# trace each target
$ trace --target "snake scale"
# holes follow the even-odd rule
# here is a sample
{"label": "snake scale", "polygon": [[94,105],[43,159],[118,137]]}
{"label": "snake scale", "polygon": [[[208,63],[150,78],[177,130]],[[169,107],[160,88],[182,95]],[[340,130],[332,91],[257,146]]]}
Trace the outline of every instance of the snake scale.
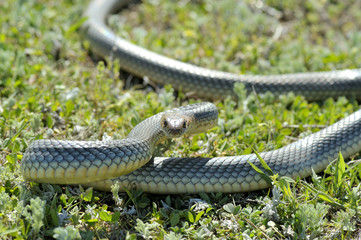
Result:
{"label": "snake scale", "polygon": [[[102,190],[110,190],[111,185],[117,181],[121,188],[138,187],[149,193],[172,194],[210,192],[221,192],[228,193],[252,191],[266,188],[270,185],[251,167],[248,161],[262,168],[255,154],[210,158],[151,158],[154,146],[168,135],[160,129],[166,125],[163,117],[181,114],[194,120],[196,127],[190,127],[189,131],[198,132],[216,123],[217,113],[215,106],[210,103],[198,103],[154,115],[137,125],[130,133],[126,139],[106,142],[76,141],[35,140],[25,152],[21,164],[21,169],[25,179],[32,181],[61,184],[82,184]],[[320,100],[328,97],[347,96],[361,98],[361,69],[265,76],[253,76],[232,74],[203,68],[174,60],[157,54],[137,46],[115,35],[106,25],[106,17],[123,7],[130,1],[96,0],[91,2],[85,13],[88,18],[83,27],[83,33],[95,53],[101,56],[117,58],[124,70],[139,76],[146,76],[159,84],[171,84],[174,88],[193,93],[202,98],[222,99],[228,96],[234,96],[233,87],[236,82],[243,83],[248,91],[254,90],[260,94],[268,91],[278,94],[293,92],[304,96],[310,100]],[[351,115],[320,131],[277,150],[259,153],[274,172],[294,178],[310,176],[313,169],[316,173],[324,170],[329,163],[337,157],[340,151],[346,158],[361,151],[361,109]],[[187,120],[171,120],[181,129],[188,124]]]}

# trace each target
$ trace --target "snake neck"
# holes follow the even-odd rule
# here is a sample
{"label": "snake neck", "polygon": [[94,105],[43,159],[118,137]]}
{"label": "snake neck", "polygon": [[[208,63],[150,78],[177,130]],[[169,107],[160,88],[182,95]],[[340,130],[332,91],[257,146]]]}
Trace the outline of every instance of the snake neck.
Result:
{"label": "snake neck", "polygon": [[166,140],[167,138],[164,133],[159,123],[160,120],[162,115],[161,114],[157,114],[153,116],[148,118],[140,123],[134,127],[128,135],[127,138],[146,140],[150,145],[152,149],[160,142]]}

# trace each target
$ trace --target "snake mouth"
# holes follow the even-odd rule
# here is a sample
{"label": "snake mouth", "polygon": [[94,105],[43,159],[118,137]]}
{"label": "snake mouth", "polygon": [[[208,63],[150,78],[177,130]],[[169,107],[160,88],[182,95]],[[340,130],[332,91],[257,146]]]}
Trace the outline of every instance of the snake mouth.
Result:
{"label": "snake mouth", "polygon": [[185,130],[183,129],[167,129],[165,132],[168,137],[173,138],[177,138],[182,136],[185,132]]}

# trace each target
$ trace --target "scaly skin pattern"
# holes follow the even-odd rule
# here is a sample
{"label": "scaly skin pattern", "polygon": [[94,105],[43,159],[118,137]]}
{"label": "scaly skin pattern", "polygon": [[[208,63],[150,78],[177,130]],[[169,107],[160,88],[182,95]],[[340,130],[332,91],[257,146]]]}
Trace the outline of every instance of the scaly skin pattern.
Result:
{"label": "scaly skin pattern", "polygon": [[[111,185],[117,182],[121,189],[135,187],[151,193],[171,194],[209,192],[223,192],[227,193],[251,191],[270,187],[248,163],[248,160],[262,169],[256,155],[235,156],[214,158],[155,158],[150,160],[154,146],[166,137],[159,130],[161,116],[157,114],[139,124],[132,130],[127,139],[111,142],[84,142],[45,140],[36,141],[26,150],[20,167],[26,180],[32,181],[65,184],[82,184],[102,190],[110,190]],[[118,59],[123,69],[139,76],[146,76],[152,80],[161,84],[168,84],[204,98],[220,99],[234,95],[233,88],[235,83],[243,83],[248,91],[254,90],[259,93],[270,91],[277,95],[289,92],[302,95],[311,100],[317,100],[339,96],[361,97],[361,69],[326,72],[306,73],[266,76],[253,76],[239,75],[206,69],[164,57],[130,43],[116,36],[105,24],[106,16],[124,6],[130,1],[96,0],[91,2],[85,14],[88,18],[83,27],[83,33],[94,52],[104,57],[112,57]],[[339,151],[346,157],[353,155],[361,150],[361,110],[327,128],[282,148],[260,154],[274,172],[294,178],[310,176],[313,169],[316,173],[325,169],[329,162],[337,158]],[[196,133],[204,129],[209,121],[215,124],[215,120],[210,120],[215,107],[207,104],[198,106],[202,110],[196,113],[201,116],[198,126],[193,129]],[[180,109],[193,111],[194,105],[189,105]],[[128,174],[128,172],[144,164],[144,166]],[[210,112],[202,113],[209,108],[213,108]],[[150,148],[150,154],[146,153]]]}
{"label": "scaly skin pattern", "polygon": [[[155,158],[149,161],[153,148],[164,136],[159,129],[162,112],[143,121],[132,130],[127,139],[117,141],[101,142],[42,140],[34,141],[27,150],[21,163],[21,168],[25,178],[30,181],[63,184],[82,184],[102,190],[110,190],[111,185],[118,183],[122,189],[135,187],[151,193],[171,194],[209,192],[223,192],[227,193],[257,190],[270,187],[250,165],[248,161],[262,168],[255,154],[248,155],[213,158]],[[324,129],[278,150],[266,152],[260,154],[274,172],[294,178],[311,176],[312,168],[316,173],[322,171],[333,160],[337,158],[339,151],[347,158],[361,150],[361,110]],[[182,107],[166,113],[179,113],[184,111],[187,116],[194,116],[195,125],[189,131],[198,132],[208,126],[212,128],[216,123],[218,115],[215,105],[208,103],[201,103]],[[132,171],[147,162],[144,166],[134,171]]]}
{"label": "scaly skin pattern", "polygon": [[309,100],[321,100],[329,97],[346,96],[361,99],[361,69],[344,70],[325,72],[300,73],[277,75],[264,76],[256,75],[240,75],[207,69],[172,59],[155,53],[135,45],[117,36],[106,24],[106,17],[111,13],[115,12],[123,7],[131,1],[128,0],[95,0],[90,3],[84,15],[89,19],[83,26],[83,33],[84,37],[90,44],[92,51],[101,56],[108,58],[118,59],[121,67],[125,70],[141,77],[146,76],[153,81],[162,84],[170,84],[176,89],[182,89],[182,91],[192,93],[197,96],[206,99],[223,99],[229,96],[235,96],[233,89],[235,83],[242,83],[249,92],[254,90],[258,93],[272,92],[276,95],[292,92],[298,95],[303,95]]}
{"label": "scaly skin pattern", "polygon": [[38,140],[33,142],[29,147],[25,153],[21,165],[21,169],[25,178],[30,181],[58,184],[66,184],[85,183],[103,179],[110,177],[113,178],[128,173],[140,167],[150,160],[152,153],[150,144],[148,139],[141,140],[139,139],[122,139],[124,140],[103,142],[99,141],[72,141],[50,140]]}
{"label": "scaly skin pattern", "polygon": [[[109,191],[112,184],[118,183],[121,189],[125,187],[128,189],[134,187],[142,189],[147,192],[162,194],[174,194],[208,192],[221,192],[228,193],[245,192],[263,189],[269,186],[251,166],[248,161],[256,165],[258,168],[263,169],[256,155],[252,154],[249,155],[210,158],[156,158],[141,168],[127,175],[117,178],[88,184],[85,186],[92,186],[97,189]],[[332,160],[336,160],[340,151],[345,158],[353,155],[361,150],[361,109],[353,114],[330,126],[320,131],[277,150],[260,153],[260,155],[275,173],[295,179],[298,177],[303,178],[311,176],[313,170],[317,173],[323,171]]]}
{"label": "scaly skin pattern", "polygon": [[25,178],[30,181],[43,183],[66,184],[82,184],[110,178],[114,178],[131,172],[139,168],[149,161],[153,155],[154,149],[159,142],[167,138],[161,126],[160,122],[164,114],[173,115],[184,115],[188,119],[192,119],[192,123],[183,134],[190,134],[199,132],[216,125],[218,118],[218,112],[216,107],[210,103],[200,103],[181,107],[162,113],[157,114],[141,122],[131,131],[126,139],[111,141],[75,141],[53,140],[36,140],[29,146],[24,155],[21,164],[21,170]]}

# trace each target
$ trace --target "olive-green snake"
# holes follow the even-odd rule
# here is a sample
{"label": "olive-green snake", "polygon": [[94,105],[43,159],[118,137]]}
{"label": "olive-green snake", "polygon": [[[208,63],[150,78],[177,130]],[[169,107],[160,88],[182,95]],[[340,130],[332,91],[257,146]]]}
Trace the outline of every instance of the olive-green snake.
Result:
{"label": "olive-green snake", "polygon": [[[150,161],[155,145],[169,135],[179,135],[183,133],[198,132],[216,123],[217,113],[215,106],[209,102],[186,106],[153,116],[138,124],[124,140],[103,142],[43,140],[35,140],[25,152],[21,164],[21,169],[25,178],[30,181],[63,184],[83,184],[103,190],[110,190],[111,185],[117,181],[121,188],[137,187],[147,192],[169,194],[211,192],[242,192],[268,188],[269,184],[251,167],[248,161],[262,168],[255,154],[212,158],[155,158]],[[91,2],[85,14],[88,18],[83,27],[83,33],[94,52],[104,57],[118,58],[123,69],[134,74],[146,77],[161,84],[169,84],[184,91],[193,93],[203,98],[223,99],[227,96],[234,96],[233,87],[236,82],[243,83],[247,90],[261,93],[269,91],[278,94],[289,92],[304,95],[307,99],[316,100],[344,95],[361,98],[361,69],[326,72],[263,76],[246,76],[205,69],[161,56],[132,44],[116,36],[105,24],[107,15],[118,10],[129,1],[97,0]],[[341,152],[345,158],[361,151],[361,110],[316,133],[277,150],[259,153],[274,172],[294,178],[310,176],[313,169],[316,173],[323,170]],[[168,129],[168,133],[163,132],[162,128]]]}

